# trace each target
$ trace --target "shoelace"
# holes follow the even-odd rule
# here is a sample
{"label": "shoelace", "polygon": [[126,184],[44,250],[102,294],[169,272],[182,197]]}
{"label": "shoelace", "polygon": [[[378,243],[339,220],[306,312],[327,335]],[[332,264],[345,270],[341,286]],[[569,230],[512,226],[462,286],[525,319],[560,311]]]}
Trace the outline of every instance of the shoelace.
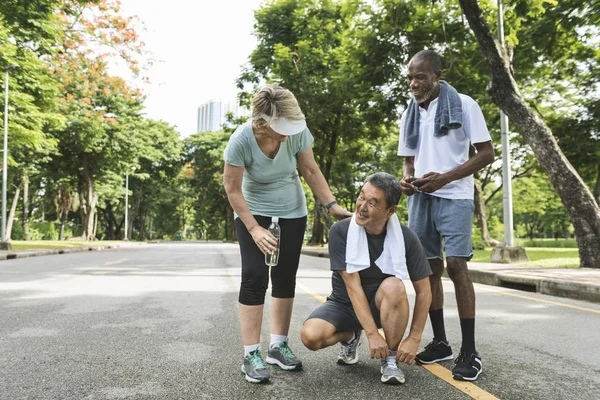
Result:
{"label": "shoelace", "polygon": [[455,364],[464,363],[469,363],[469,358],[466,353],[465,353],[461,351],[455,361]]}
{"label": "shoelace", "polygon": [[441,341],[437,341],[434,339],[427,345],[426,345],[425,349],[428,350],[436,350],[440,343],[442,343]]}
{"label": "shoelace", "polygon": [[280,351],[285,357],[290,358],[294,358],[295,356],[287,344],[287,342],[282,342],[279,346]]}
{"label": "shoelace", "polygon": [[386,357],[386,364],[387,368],[396,369],[398,369],[397,363],[395,359],[387,359]]}
{"label": "shoelace", "polygon": [[262,369],[266,369],[266,366],[262,357],[260,351],[257,350],[257,351],[250,353],[250,361],[255,370]]}
{"label": "shoelace", "polygon": [[342,357],[349,357],[351,352],[351,345],[343,344],[343,342],[339,352],[339,356]]}

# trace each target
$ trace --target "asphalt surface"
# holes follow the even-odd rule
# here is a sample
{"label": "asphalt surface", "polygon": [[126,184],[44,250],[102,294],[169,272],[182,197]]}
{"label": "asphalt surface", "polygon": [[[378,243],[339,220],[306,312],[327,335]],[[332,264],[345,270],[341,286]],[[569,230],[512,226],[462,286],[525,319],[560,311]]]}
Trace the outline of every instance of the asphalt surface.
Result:
{"label": "asphalt surface", "polygon": [[[319,303],[318,296],[327,296],[331,287],[327,259],[302,255],[294,313],[290,334],[290,344],[306,366],[302,372],[284,372],[271,366],[271,383],[264,385],[247,384],[240,372],[242,348],[236,309],[240,262],[237,245],[216,243],[182,244],[156,244],[139,247],[1,261],[0,270],[0,399],[263,399],[267,398],[306,399],[388,398],[392,396],[410,399],[466,399],[471,398],[420,366],[403,367],[408,383],[396,388],[379,383],[378,362],[369,358],[366,342],[358,349],[362,360],[356,366],[342,367],[335,363],[337,346],[313,353],[299,342],[299,331],[303,321]],[[477,346],[483,357],[484,372],[475,385],[493,396],[504,399],[600,399],[600,351],[597,344],[600,330],[600,305],[497,287],[477,285]],[[460,331],[451,282],[445,279],[447,333],[456,354],[460,343]],[[262,338],[263,352],[269,341],[269,303],[267,299]],[[427,325],[422,345],[430,339],[431,328]],[[441,364],[451,369],[452,361]]]}

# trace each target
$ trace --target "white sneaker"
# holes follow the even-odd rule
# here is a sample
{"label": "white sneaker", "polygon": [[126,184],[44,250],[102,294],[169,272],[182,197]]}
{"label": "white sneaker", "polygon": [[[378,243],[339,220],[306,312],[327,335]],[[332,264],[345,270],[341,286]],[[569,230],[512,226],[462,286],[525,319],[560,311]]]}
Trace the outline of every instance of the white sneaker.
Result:
{"label": "white sneaker", "polygon": [[356,337],[354,341],[350,344],[345,344],[342,342],[340,342],[341,346],[338,356],[337,363],[340,365],[352,365],[358,363],[358,358],[357,349],[360,343],[361,335],[363,330],[359,330],[354,332]]}
{"label": "white sneaker", "polygon": [[397,360],[394,358],[393,360],[381,359],[381,366],[380,370],[381,374],[381,382],[394,385],[399,384],[405,383],[405,377],[403,373],[397,364]]}

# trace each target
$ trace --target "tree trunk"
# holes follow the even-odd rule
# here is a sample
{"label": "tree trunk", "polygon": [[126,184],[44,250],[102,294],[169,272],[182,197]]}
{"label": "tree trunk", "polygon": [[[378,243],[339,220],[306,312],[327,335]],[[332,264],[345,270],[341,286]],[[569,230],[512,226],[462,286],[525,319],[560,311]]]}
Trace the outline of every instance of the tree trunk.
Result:
{"label": "tree trunk", "polygon": [[488,221],[486,213],[481,184],[477,180],[475,181],[474,190],[475,195],[474,198],[475,213],[476,219],[476,224],[480,230],[482,239],[486,244],[488,246],[495,246],[498,244],[497,241],[492,240],[489,234],[488,225]]}
{"label": "tree trunk", "polygon": [[30,240],[29,227],[29,200],[28,196],[29,184],[29,178],[27,172],[23,172],[22,182],[23,186],[22,211],[22,223],[24,234],[24,240],[28,241]]}
{"label": "tree trunk", "polygon": [[110,202],[106,201],[105,203],[106,207],[104,211],[105,218],[107,226],[106,227],[106,235],[107,239],[109,239],[113,240],[115,237],[115,225],[116,225],[115,221],[114,214],[112,211],[112,206]]}
{"label": "tree trunk", "polygon": [[[329,216],[326,209],[320,203],[314,195],[315,203],[312,232],[310,243],[312,245],[321,245],[325,243],[329,228],[331,225],[331,221],[329,218],[323,219],[324,215]],[[340,113],[337,113],[336,120],[334,124],[326,151],[320,158],[320,168],[326,181],[329,182],[334,157],[337,145],[338,133],[341,127],[341,117]],[[329,221],[327,227],[324,226],[325,221]]]}
{"label": "tree trunk", "polygon": [[71,207],[73,198],[72,197],[70,189],[67,185],[63,185],[58,188],[57,195],[58,214],[60,221],[60,225],[59,240],[65,240],[64,233],[64,228],[66,221],[68,217],[68,213]]}
{"label": "tree trunk", "polygon": [[89,166],[86,155],[84,154],[80,156],[80,165],[82,168],[82,175],[80,175],[80,198],[82,213],[82,228],[83,226],[82,237],[86,240],[95,240],[94,231],[95,213],[95,209],[97,201],[97,196],[94,190],[94,183]]}
{"label": "tree trunk", "polygon": [[7,241],[10,241],[11,239],[12,228],[16,211],[16,209],[20,193],[20,186],[17,186],[15,190],[15,194],[13,198],[7,221],[6,231],[6,235]]}
{"label": "tree trunk", "polygon": [[581,267],[589,267],[600,268],[600,208],[589,189],[561,151],[551,131],[541,118],[531,110],[520,93],[512,74],[509,56],[494,37],[476,0],[458,0],[471,27],[490,66],[491,74],[491,82],[489,93],[492,99],[506,114],[531,147],[539,163],[549,178],[560,197],[573,225],[579,249]]}
{"label": "tree trunk", "polygon": [[600,163],[598,166],[598,175],[597,175],[595,187],[594,192],[594,197],[596,201],[596,204],[600,205]]}
{"label": "tree trunk", "polygon": [[309,242],[310,245],[322,245],[324,242],[324,227],[323,222],[320,217],[321,213],[320,213],[319,209],[323,207],[315,196],[313,195],[314,199],[313,222],[312,232],[311,239]]}
{"label": "tree trunk", "polygon": [[67,211],[60,216],[60,221],[59,240],[61,241],[65,240],[64,229],[65,224],[67,217]]}

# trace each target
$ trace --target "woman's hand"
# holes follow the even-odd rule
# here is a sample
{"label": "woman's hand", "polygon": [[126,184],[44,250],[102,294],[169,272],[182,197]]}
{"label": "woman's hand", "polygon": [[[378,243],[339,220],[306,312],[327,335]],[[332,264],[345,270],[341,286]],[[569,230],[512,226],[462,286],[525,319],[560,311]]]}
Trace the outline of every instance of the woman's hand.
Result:
{"label": "woman's hand", "polygon": [[259,225],[257,225],[249,231],[255,243],[262,253],[269,254],[273,253],[276,249],[277,244],[277,240],[268,230],[264,228]]}
{"label": "woman's hand", "polygon": [[347,210],[339,205],[340,204],[335,204],[328,209],[329,213],[335,218],[339,220],[349,217],[353,214]]}

